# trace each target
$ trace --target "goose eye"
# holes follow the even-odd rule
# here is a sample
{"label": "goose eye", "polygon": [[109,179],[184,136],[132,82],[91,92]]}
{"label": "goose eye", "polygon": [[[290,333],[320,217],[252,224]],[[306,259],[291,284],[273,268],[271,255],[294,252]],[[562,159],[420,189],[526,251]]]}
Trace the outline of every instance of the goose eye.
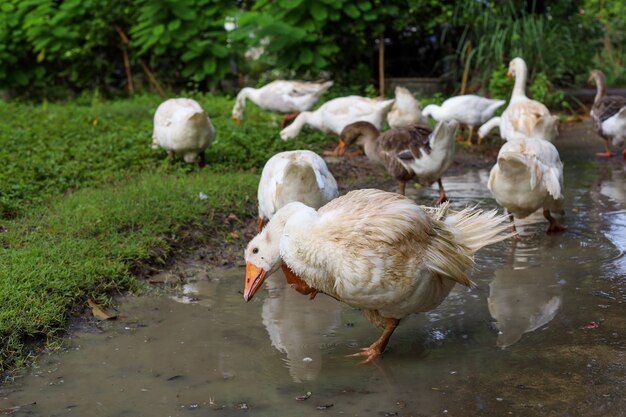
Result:
{"label": "goose eye", "polygon": [[257,254],[259,250],[257,249],[259,248],[253,248],[252,252],[253,254]]}

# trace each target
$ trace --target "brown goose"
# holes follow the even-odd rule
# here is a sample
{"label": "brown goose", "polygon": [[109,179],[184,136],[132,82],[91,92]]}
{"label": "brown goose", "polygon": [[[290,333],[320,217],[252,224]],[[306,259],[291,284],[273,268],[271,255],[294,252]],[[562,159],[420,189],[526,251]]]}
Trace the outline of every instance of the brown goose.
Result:
{"label": "brown goose", "polygon": [[454,156],[455,146],[454,135],[458,126],[457,121],[440,122],[434,130],[427,127],[415,125],[392,129],[382,134],[370,123],[361,121],[346,126],[341,133],[338,154],[342,155],[349,146],[355,142],[363,146],[365,154],[371,161],[382,164],[392,176],[399,181],[400,194],[404,195],[407,181],[414,179],[424,186],[428,186],[434,182],[438,181],[440,197],[435,204],[440,204],[446,200],[445,192],[440,177],[451,164]]}
{"label": "brown goose", "polygon": [[[623,143],[626,132],[626,98],[619,96],[605,96],[606,86],[605,76],[601,70],[592,70],[588,82],[595,81],[597,91],[590,114],[592,118],[594,131],[604,139],[606,151],[595,155],[602,157],[610,157],[614,155],[611,150],[609,143],[609,139],[613,138],[614,145],[618,145]],[[626,150],[624,154],[626,158]]]}

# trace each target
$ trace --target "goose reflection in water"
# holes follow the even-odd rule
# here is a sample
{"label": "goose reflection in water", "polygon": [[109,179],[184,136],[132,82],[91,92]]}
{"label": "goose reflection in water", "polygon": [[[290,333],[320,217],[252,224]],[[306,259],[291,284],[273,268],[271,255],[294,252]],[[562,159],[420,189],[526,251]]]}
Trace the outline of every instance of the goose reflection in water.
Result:
{"label": "goose reflection in water", "polygon": [[323,345],[333,343],[330,337],[341,324],[341,304],[330,297],[320,294],[312,301],[289,287],[283,274],[281,270],[267,280],[267,287],[270,293],[265,298],[263,303],[262,314],[263,323],[270,337],[272,345],[280,352],[286,354],[285,362],[294,381],[298,382],[314,380],[321,370]]}
{"label": "goose reflection in water", "polygon": [[519,247],[513,249],[513,260],[512,264],[495,272],[495,278],[490,284],[490,294],[488,298],[488,306],[490,314],[495,321],[499,332],[496,343],[498,347],[505,348],[519,341],[524,333],[531,332],[550,322],[556,315],[561,306],[562,301],[561,290],[555,270],[550,264],[550,259],[540,256],[546,250],[535,243],[527,243],[523,241],[518,243]]}

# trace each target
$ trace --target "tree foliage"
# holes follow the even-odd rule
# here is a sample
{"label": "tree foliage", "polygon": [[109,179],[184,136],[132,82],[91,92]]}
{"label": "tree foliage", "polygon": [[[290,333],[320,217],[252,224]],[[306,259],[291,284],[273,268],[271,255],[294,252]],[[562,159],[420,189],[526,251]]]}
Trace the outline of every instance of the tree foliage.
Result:
{"label": "tree foliage", "polygon": [[[376,78],[379,43],[382,33],[388,51],[386,72],[409,76],[449,74],[454,81],[460,80],[465,63],[469,60],[472,79],[485,85],[496,66],[517,55],[523,56],[529,63],[531,74],[543,72],[558,85],[573,83],[589,70],[604,26],[613,51],[603,62],[611,63],[618,77],[623,68],[622,34],[623,14],[614,2],[588,0],[539,2],[532,0],[482,1],[390,0],[134,0],[5,0],[0,3],[0,90],[40,96],[63,97],[67,92],[99,89],[108,94],[119,94],[129,89],[128,71],[140,89],[158,82],[173,89],[190,88],[209,89],[248,74],[261,80],[277,76],[310,78],[331,77],[343,85],[364,87]],[[234,31],[224,28],[228,22]]]}

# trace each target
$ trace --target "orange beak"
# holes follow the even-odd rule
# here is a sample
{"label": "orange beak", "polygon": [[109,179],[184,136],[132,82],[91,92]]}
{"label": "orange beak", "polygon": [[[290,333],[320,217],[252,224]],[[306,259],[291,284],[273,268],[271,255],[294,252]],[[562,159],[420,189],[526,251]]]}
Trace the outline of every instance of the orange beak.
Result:
{"label": "orange beak", "polygon": [[246,273],[244,291],[244,301],[250,301],[263,282],[268,272],[248,262],[246,265]]}
{"label": "orange beak", "polygon": [[507,79],[510,81],[512,81],[513,77],[513,75],[511,71],[509,70],[507,73]]}
{"label": "orange beak", "polygon": [[234,116],[232,116],[232,120],[238,125],[241,125],[241,121],[238,117]]}

